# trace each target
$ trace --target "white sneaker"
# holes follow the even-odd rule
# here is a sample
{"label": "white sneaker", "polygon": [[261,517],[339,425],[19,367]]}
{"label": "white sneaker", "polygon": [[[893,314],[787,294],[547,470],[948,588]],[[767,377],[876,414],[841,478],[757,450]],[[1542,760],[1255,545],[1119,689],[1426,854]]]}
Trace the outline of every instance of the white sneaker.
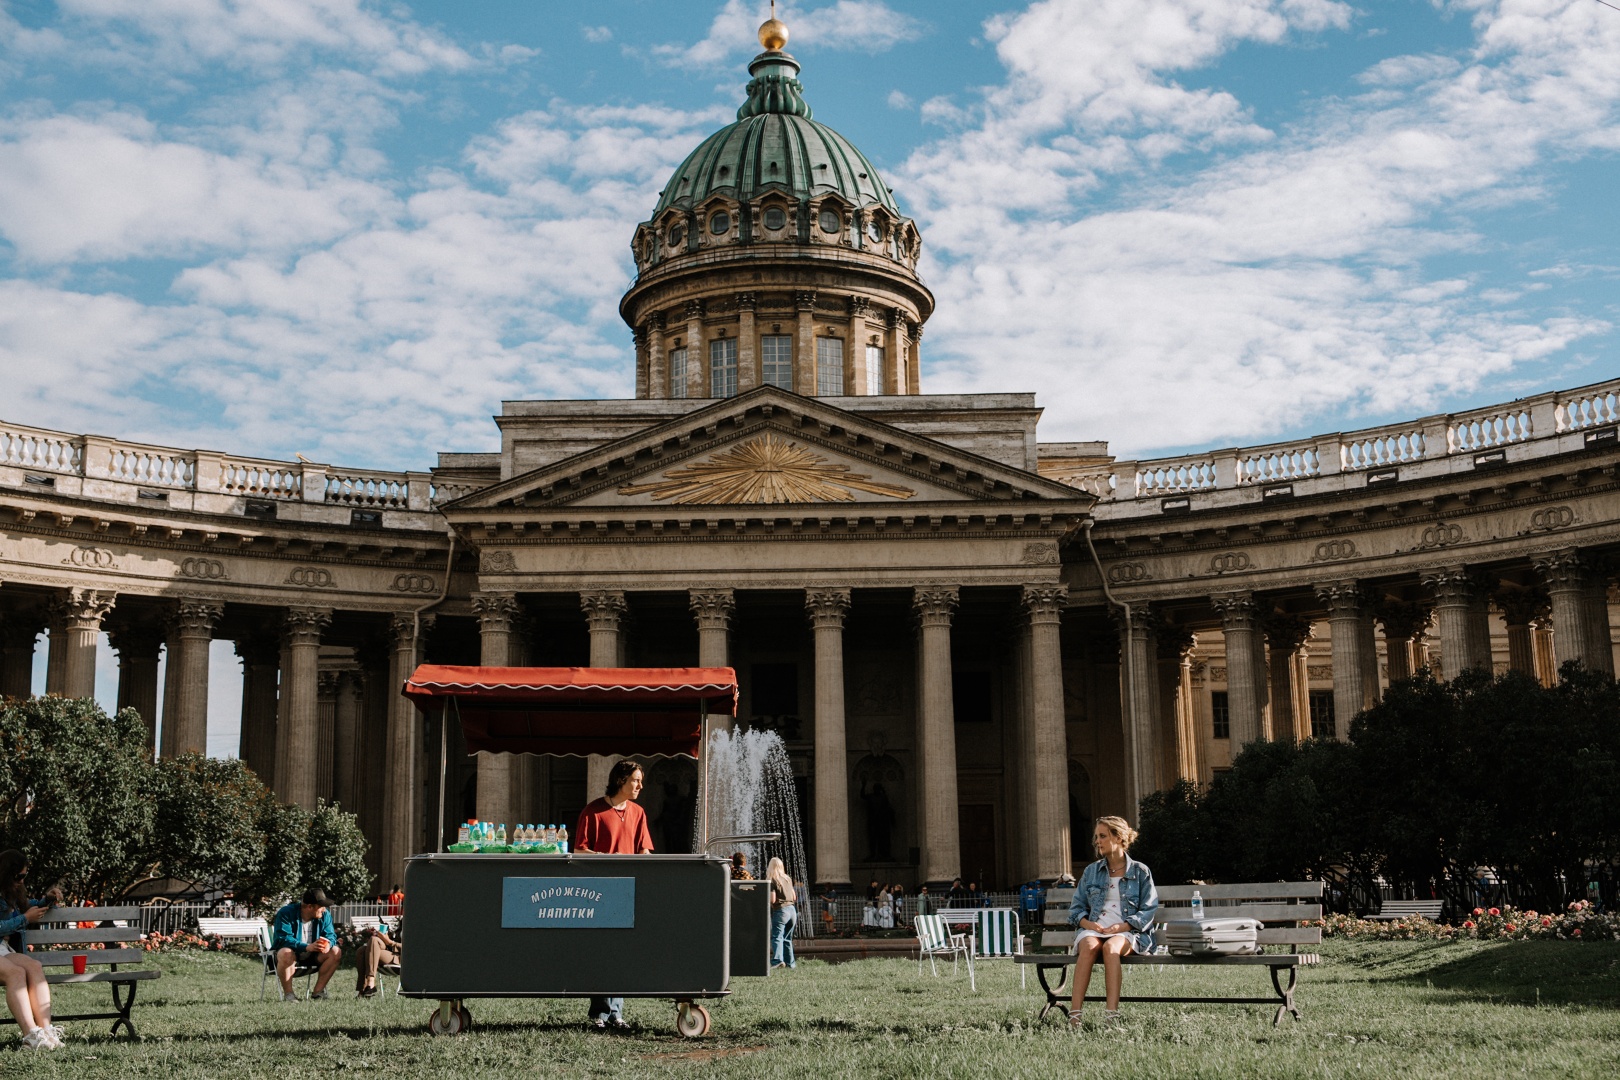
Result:
{"label": "white sneaker", "polygon": [[22,1037],[21,1044],[23,1048],[33,1050],[48,1050],[58,1048],[60,1044],[53,1039],[48,1030],[40,1027]]}
{"label": "white sneaker", "polygon": [[282,998],[282,1002],[292,1002],[296,1003],[300,1000],[297,994],[291,991],[284,991]]}
{"label": "white sneaker", "polygon": [[50,1024],[44,1028],[51,1036],[58,1046],[64,1045],[66,1041],[66,1032],[60,1025]]}

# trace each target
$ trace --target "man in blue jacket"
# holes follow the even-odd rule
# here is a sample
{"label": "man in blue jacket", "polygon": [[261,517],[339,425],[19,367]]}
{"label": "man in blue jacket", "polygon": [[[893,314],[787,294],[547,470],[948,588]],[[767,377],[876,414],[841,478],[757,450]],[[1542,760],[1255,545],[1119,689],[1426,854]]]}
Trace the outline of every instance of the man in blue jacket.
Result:
{"label": "man in blue jacket", "polygon": [[306,891],[301,902],[290,902],[276,912],[272,926],[272,949],[284,1001],[298,1001],[291,985],[296,968],[318,965],[316,984],[310,996],[313,1001],[327,998],[326,986],[340,965],[341,953],[330,911],[330,903],[322,888],[313,887]]}

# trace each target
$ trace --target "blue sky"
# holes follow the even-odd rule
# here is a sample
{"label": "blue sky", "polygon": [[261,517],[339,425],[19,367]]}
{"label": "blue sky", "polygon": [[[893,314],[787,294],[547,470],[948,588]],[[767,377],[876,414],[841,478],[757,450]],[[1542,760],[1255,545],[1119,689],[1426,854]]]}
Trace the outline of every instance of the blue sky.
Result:
{"label": "blue sky", "polygon": [[[940,301],[923,342],[925,391],[1039,391],[1044,440],[1107,438],[1121,457],[1276,440],[1471,407],[1610,377],[1620,371],[1620,239],[1613,172],[1620,145],[1620,12],[1591,0],[1045,0],[1033,4],[810,0],[782,6],[815,115],[862,146],[924,230],[924,275]],[[424,468],[439,449],[494,449],[493,414],[502,398],[627,396],[632,390],[630,337],[615,308],[631,276],[627,242],[679,158],[736,109],[766,3],[494,0],[0,0],[0,420],[185,446],[385,468]]]}

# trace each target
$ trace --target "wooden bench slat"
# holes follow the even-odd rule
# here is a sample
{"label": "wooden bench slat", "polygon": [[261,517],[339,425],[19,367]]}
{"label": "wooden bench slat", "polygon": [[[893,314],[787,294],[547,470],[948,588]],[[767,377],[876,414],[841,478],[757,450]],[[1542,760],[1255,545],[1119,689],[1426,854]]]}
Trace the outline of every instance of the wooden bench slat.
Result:
{"label": "wooden bench slat", "polygon": [[90,942],[119,942],[140,940],[144,935],[139,927],[76,929],[46,929],[25,931],[25,942],[30,945]]}
{"label": "wooden bench slat", "polygon": [[92,907],[58,907],[50,910],[43,923],[119,920],[135,920],[141,918],[144,909],[139,906],[124,906]]}
{"label": "wooden bench slat", "polygon": [[88,972],[82,975],[70,972],[50,974],[46,976],[47,982],[52,985],[94,983],[123,983],[155,979],[161,977],[161,971],[154,969],[130,969],[132,970]]}
{"label": "wooden bench slat", "polygon": [[1161,900],[1189,901],[1196,889],[1205,901],[1234,899],[1241,900],[1300,899],[1321,898],[1324,894],[1324,883],[1318,881],[1302,882],[1246,883],[1157,886]]}
{"label": "wooden bench slat", "polygon": [[62,966],[70,966],[75,955],[86,955],[90,965],[121,964],[142,963],[146,957],[145,951],[140,949],[104,949],[99,950],[31,952],[30,956],[45,967]]}
{"label": "wooden bench slat", "polygon": [[[1132,955],[1122,958],[1125,965],[1145,966],[1185,965],[1190,966],[1268,966],[1273,967],[1314,966],[1320,963],[1319,954],[1301,953],[1202,957],[1198,958],[1156,954],[1146,956]],[[1072,963],[1072,957],[1057,955],[1039,955],[1025,954],[1014,958],[1016,963],[1049,966],[1067,966]]]}
{"label": "wooden bench slat", "polygon": [[[1257,934],[1257,943],[1264,945],[1311,945],[1320,944],[1322,940],[1322,931],[1320,927],[1280,927],[1261,929]],[[1046,948],[1061,948],[1067,950],[1072,948],[1075,932],[1071,929],[1058,930],[1046,930],[1042,932],[1040,944]]]}
{"label": "wooden bench slat", "polygon": [[[1228,905],[1207,905],[1204,910],[1206,920],[1230,918],[1250,918],[1265,922],[1290,922],[1319,919],[1323,916],[1321,904],[1259,903],[1241,903]],[[1161,906],[1156,916],[1158,922],[1191,920],[1191,909],[1186,906]]]}

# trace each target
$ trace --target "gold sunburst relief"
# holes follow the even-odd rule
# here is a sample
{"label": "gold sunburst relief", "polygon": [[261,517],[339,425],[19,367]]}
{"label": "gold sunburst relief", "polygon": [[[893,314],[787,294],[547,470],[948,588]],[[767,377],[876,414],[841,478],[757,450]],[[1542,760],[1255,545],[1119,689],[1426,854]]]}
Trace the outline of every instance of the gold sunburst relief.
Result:
{"label": "gold sunburst relief", "polygon": [[757,504],[855,501],[854,491],[907,500],[916,493],[910,488],[881,483],[769,432],[720,451],[702,461],[668,471],[660,481],[619,487],[620,495],[651,494],[655,499],[684,504]]}

